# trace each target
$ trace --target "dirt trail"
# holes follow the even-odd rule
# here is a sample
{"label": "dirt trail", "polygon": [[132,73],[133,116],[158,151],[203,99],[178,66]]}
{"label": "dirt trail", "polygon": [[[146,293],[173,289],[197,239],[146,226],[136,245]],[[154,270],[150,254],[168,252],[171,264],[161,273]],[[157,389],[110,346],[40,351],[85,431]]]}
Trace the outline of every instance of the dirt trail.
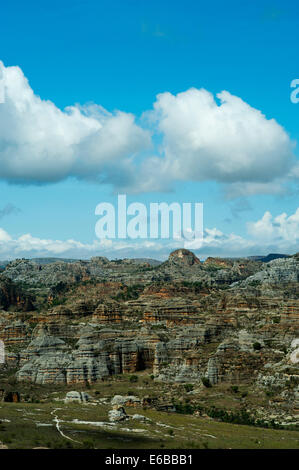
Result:
{"label": "dirt trail", "polygon": [[55,408],[51,413],[52,417],[53,415],[54,417],[53,421],[56,423],[56,428],[61,435],[64,438],[77,443],[82,444],[82,442],[75,440],[70,437],[65,435],[61,429],[59,424],[62,420],[59,419],[57,414],[54,415],[55,412],[59,410],[61,410],[61,408]]}

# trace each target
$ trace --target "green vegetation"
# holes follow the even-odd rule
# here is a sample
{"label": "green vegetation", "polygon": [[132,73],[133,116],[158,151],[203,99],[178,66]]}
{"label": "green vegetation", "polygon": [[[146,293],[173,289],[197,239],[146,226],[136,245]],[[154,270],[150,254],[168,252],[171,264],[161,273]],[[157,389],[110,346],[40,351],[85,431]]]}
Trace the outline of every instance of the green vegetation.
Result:
{"label": "green vegetation", "polygon": [[201,291],[207,287],[206,283],[203,281],[197,281],[191,282],[187,281],[183,281],[182,284],[183,287],[187,288],[192,292],[196,294],[201,292]]}
{"label": "green vegetation", "polygon": [[209,379],[206,377],[202,377],[201,380],[203,384],[206,388],[210,388],[212,386]]}
{"label": "green vegetation", "polygon": [[204,267],[205,270],[209,272],[214,272],[224,269],[224,267],[222,266],[220,266],[216,264],[205,264]]}
{"label": "green vegetation", "polygon": [[260,286],[261,285],[261,281],[259,280],[253,280],[249,282],[248,283],[248,284],[250,287],[254,287],[255,288]]}
{"label": "green vegetation", "polygon": [[140,284],[135,284],[130,286],[124,285],[121,286],[121,291],[116,294],[118,295],[111,297],[115,300],[120,300],[124,301],[137,299],[142,292],[143,292],[144,286]]}
{"label": "green vegetation", "polygon": [[249,414],[246,410],[242,409],[241,411],[234,412],[216,408],[212,407],[208,410],[205,411],[211,418],[218,419],[223,422],[243,425],[263,427],[263,428],[284,429],[284,426],[278,424],[272,419],[269,423],[261,419],[257,419]]}
{"label": "green vegetation", "polygon": [[136,383],[138,380],[138,376],[136,375],[131,375],[129,379],[130,383]]}
{"label": "green vegetation", "polygon": [[66,297],[56,297],[56,299],[55,297],[51,303],[51,306],[56,306],[66,304],[64,303],[68,300],[67,299]]}
{"label": "green vegetation", "polygon": [[136,270],[138,272],[143,273],[141,272],[146,272],[153,271],[157,269],[157,266],[138,266]]}

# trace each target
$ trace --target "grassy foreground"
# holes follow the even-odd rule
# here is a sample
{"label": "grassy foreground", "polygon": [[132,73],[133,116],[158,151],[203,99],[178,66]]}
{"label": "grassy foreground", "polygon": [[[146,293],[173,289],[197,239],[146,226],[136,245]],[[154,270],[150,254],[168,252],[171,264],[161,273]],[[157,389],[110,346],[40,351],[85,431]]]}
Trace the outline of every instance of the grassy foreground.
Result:
{"label": "grassy foreground", "polygon": [[[180,449],[196,448],[207,449],[299,449],[299,431],[295,430],[265,428],[217,421],[204,413],[198,415],[158,411],[152,408],[126,406],[126,412],[131,417],[135,414],[143,415],[148,420],[140,421],[131,418],[116,424],[108,422],[108,411],[112,408],[110,402],[113,395],[134,395],[140,398],[145,396],[160,397],[169,402],[173,401],[187,405],[198,404],[206,409],[212,406],[236,412],[243,408],[252,409],[257,406],[265,410],[270,398],[264,393],[253,393],[244,386],[237,387],[230,384],[220,384],[216,387],[208,388],[202,387],[197,389],[191,386],[153,382],[149,373],[143,372],[132,377],[124,375],[98,382],[90,386],[79,384],[68,386],[43,386],[27,383],[17,383],[12,375],[0,378],[6,389],[17,389],[23,401],[16,403],[0,402],[0,444],[13,449],[48,448],[52,449],[63,448],[125,449],[175,448]],[[72,390],[86,390],[93,400],[86,404],[73,403],[63,403],[66,392]]]}
{"label": "grassy foreground", "polygon": [[[153,448],[207,448],[211,449],[238,448],[259,449],[263,448],[276,449],[299,448],[299,431],[294,431],[267,429],[218,422],[208,418],[155,411],[149,409],[127,408],[127,414],[141,413],[151,421],[139,422],[131,419],[116,425],[111,425],[107,418],[107,412],[110,406],[98,404],[66,404],[58,403],[2,403],[0,409],[0,439],[8,448],[21,449],[38,447],[59,448],[125,449],[130,448],[142,449]],[[57,429],[57,418],[59,429]]]}

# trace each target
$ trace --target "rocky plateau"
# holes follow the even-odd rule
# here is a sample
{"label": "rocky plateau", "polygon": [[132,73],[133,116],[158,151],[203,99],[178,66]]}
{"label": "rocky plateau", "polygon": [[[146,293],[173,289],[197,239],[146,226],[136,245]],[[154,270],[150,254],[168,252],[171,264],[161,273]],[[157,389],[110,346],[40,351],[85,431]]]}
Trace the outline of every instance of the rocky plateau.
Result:
{"label": "rocky plateau", "polygon": [[[280,425],[298,426],[299,393],[299,255],[283,257],[267,262],[251,258],[235,259],[209,258],[202,263],[191,251],[180,249],[170,254],[168,260],[162,263],[151,263],[147,260],[110,260],[98,256],[88,261],[56,261],[42,264],[37,261],[23,259],[15,260],[4,266],[0,276],[0,337],[5,347],[5,363],[0,366],[0,388],[4,397],[8,387],[5,377],[13,372],[15,379],[13,387],[23,400],[21,389],[23,383],[69,387],[79,383],[88,387],[117,376],[147,372],[152,376],[153,384],[165,383],[185,386],[192,404],[194,391],[210,387],[217,391],[221,384],[247,388],[240,400],[246,409],[246,394],[266,397],[261,406],[257,403],[255,412],[268,421],[273,418]],[[125,416],[121,408],[111,411],[110,418],[118,414]],[[72,398],[80,401],[79,395]]]}

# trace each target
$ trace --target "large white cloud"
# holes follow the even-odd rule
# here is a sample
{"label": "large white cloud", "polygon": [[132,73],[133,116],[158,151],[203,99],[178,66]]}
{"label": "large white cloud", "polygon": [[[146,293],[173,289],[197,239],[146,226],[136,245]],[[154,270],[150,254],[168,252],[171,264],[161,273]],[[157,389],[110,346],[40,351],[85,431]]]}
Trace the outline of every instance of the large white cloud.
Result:
{"label": "large white cloud", "polygon": [[213,256],[233,257],[255,255],[265,255],[271,252],[278,252],[292,254],[299,252],[299,208],[289,216],[283,213],[273,217],[271,213],[267,211],[260,220],[247,223],[248,237],[243,237],[234,233],[226,234],[216,228],[205,228],[203,241],[165,240],[164,242],[150,239],[140,240],[107,240],[96,240],[90,243],[84,243],[72,239],[66,240],[54,240],[35,237],[30,234],[25,234],[15,239],[0,227],[0,260],[22,257],[28,258],[32,257],[49,256],[81,258],[87,258],[100,255],[112,258],[133,257],[151,257],[159,259],[166,259],[172,250],[182,247],[195,251],[200,257]]}
{"label": "large white cloud", "polygon": [[220,103],[216,101],[211,93],[203,89],[192,88],[185,92],[174,95],[168,92],[158,95],[157,100],[154,104],[154,111],[148,114],[149,118],[156,123],[156,127],[163,137],[162,150],[164,157],[156,160],[156,165],[160,167],[161,174],[175,180],[192,180],[196,181],[213,180],[223,183],[238,183],[240,187],[234,186],[235,195],[244,192],[244,184],[246,182],[245,191],[250,193],[278,191],[278,187],[274,186],[273,182],[287,176],[294,165],[293,145],[286,131],[273,119],[268,119],[258,110],[251,107],[241,99],[225,91],[216,95]]}
{"label": "large white cloud", "polygon": [[150,137],[148,132],[135,124],[134,115],[118,111],[112,114],[101,107],[94,105],[82,107],[76,106],[71,106],[62,111],[55,106],[52,102],[43,100],[35,95],[23,73],[19,67],[6,67],[0,62],[3,77],[4,89],[4,102],[0,104],[0,178],[13,182],[23,182],[38,183],[58,181],[70,176],[105,179],[109,173],[117,173],[119,168],[128,166],[133,155],[150,146]]}

